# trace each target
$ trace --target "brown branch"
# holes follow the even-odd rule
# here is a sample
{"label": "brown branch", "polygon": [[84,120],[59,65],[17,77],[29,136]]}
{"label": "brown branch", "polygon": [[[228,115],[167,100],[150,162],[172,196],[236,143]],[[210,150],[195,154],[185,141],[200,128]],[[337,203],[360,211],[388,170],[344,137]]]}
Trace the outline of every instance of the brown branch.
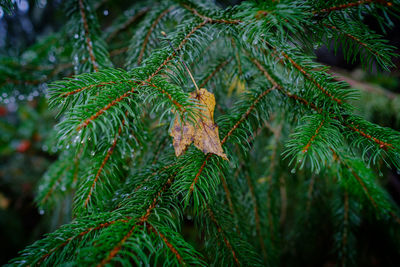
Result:
{"label": "brown branch", "polygon": [[102,260],[96,267],[100,267],[104,266],[112,260],[119,252],[124,244],[129,238],[133,233],[133,232],[138,225],[143,225],[148,219],[158,202],[159,197],[169,188],[173,181],[173,178],[169,178],[162,188],[158,192],[156,196],[154,197],[153,201],[147,209],[145,214],[139,218],[129,231],[120,241],[110,252],[107,257]]}
{"label": "brown branch", "polygon": [[[284,57],[301,73],[304,77],[310,81],[321,91],[330,98],[339,104],[342,104],[342,100],[335,97],[326,89],[319,83],[301,66],[297,63],[290,57],[286,53],[282,51],[281,54]],[[267,71],[258,60],[255,59],[250,57],[250,55],[246,52],[247,55],[250,59],[264,75],[274,86],[277,82],[271,77]],[[276,52],[278,52],[276,48],[272,46],[266,41],[265,42],[266,44],[272,47],[272,49]],[[279,85],[276,86],[280,89],[282,89],[283,88]]]}
{"label": "brown branch", "polygon": [[233,248],[229,241],[226,237],[221,227],[218,223],[213,212],[212,212],[211,208],[208,207],[208,211],[211,219],[216,226],[218,233],[220,233],[223,238],[224,242],[226,246],[231,252],[236,265],[239,266],[240,266],[240,261],[239,261]]}
{"label": "brown branch", "polygon": [[121,54],[127,51],[129,47],[120,47],[122,48],[112,50],[111,52],[110,50],[110,57],[116,56]]}
{"label": "brown branch", "polygon": [[259,211],[257,203],[257,200],[255,195],[255,191],[251,180],[249,175],[245,175],[250,192],[251,197],[253,202],[255,218],[256,228],[257,235],[259,238],[259,240],[262,252],[265,260],[267,257],[267,255],[261,231],[261,225],[260,220]]}
{"label": "brown branch", "polygon": [[150,8],[146,7],[145,7],[138,12],[123,24],[115,30],[108,36],[106,40],[109,41],[114,38],[117,34],[125,29],[130,25],[136,21],[140,18],[150,10]]}
{"label": "brown branch", "polygon": [[199,86],[201,88],[205,86],[211,78],[215,76],[216,72],[217,73],[227,65],[231,60],[232,59],[228,59],[218,64],[218,65],[213,71],[213,72],[208,75]]}
{"label": "brown branch", "polygon": [[345,36],[353,40],[368,50],[372,53],[376,55],[377,57],[382,58],[382,57],[377,51],[373,49],[365,43],[363,42],[358,38],[348,33],[344,32],[343,33],[340,29],[333,25],[328,25],[330,24],[323,23],[324,26],[328,28],[332,29],[340,33],[340,34]]}
{"label": "brown branch", "polygon": [[284,91],[282,90],[283,93],[290,98],[294,99],[294,100],[299,102],[303,104],[304,105],[311,107],[311,109],[312,109],[318,112],[318,113],[322,113],[322,109],[316,106],[314,103],[310,102],[309,102],[305,99],[299,96],[286,91]]}
{"label": "brown branch", "polygon": [[220,177],[220,178],[222,182],[226,197],[231,214],[234,215],[234,209],[232,200],[230,191],[227,183],[224,177],[221,172]]}
{"label": "brown branch", "polygon": [[107,105],[106,106],[102,108],[93,115],[85,120],[78,126],[76,130],[78,131],[86,127],[94,120],[106,111],[121,101],[125,98],[129,96],[135,92],[136,87],[132,87],[132,89],[126,92],[122,95],[116,99],[115,99]]}
{"label": "brown branch", "polygon": [[267,79],[271,84],[279,89],[283,88],[271,77],[271,76],[268,72],[257,59],[253,58],[252,59],[248,53],[246,53],[247,57],[251,60]]}
{"label": "brown branch", "polygon": [[59,182],[60,182],[63,177],[63,174],[72,166],[70,165],[66,167],[62,172],[54,183],[46,194],[44,198],[41,201],[41,203],[45,203],[57,186]]}
{"label": "brown branch", "polygon": [[90,60],[93,66],[94,71],[97,72],[98,72],[99,68],[98,69],[98,64],[96,61],[93,49],[92,42],[90,38],[90,36],[89,27],[87,22],[83,0],[79,0],[79,7],[80,13],[82,20],[84,28],[85,34],[86,42],[88,49],[89,54],[90,56]]}
{"label": "brown branch", "polygon": [[98,226],[94,227],[87,228],[87,229],[74,236],[67,239],[62,243],[56,247],[52,249],[47,253],[40,258],[37,264],[39,265],[42,262],[46,259],[52,254],[59,249],[64,247],[69,243],[74,240],[83,236],[93,231],[108,227],[118,222],[124,222],[124,223],[128,222],[131,218],[132,217],[128,217],[125,219],[120,219],[100,224]]}
{"label": "brown branch", "polygon": [[302,150],[303,153],[306,153],[311,145],[311,144],[315,139],[319,133],[319,132],[323,126],[323,125],[325,122],[325,120],[323,119],[317,128],[314,134],[310,139],[307,144],[306,144]]}
{"label": "brown branch", "polygon": [[[377,203],[370,193],[367,187],[362,179],[353,169],[350,165],[349,165],[343,160],[338,157],[338,155],[336,155],[337,160],[343,164],[351,173],[360,185],[373,206],[378,210],[379,210],[379,207]],[[400,219],[393,211],[389,210],[388,211],[388,212],[396,222],[400,224]]]}
{"label": "brown branch", "polygon": [[275,85],[272,86],[272,87],[266,90],[257,97],[252,104],[248,109],[245,114],[243,114],[241,118],[230,130],[226,135],[221,142],[221,145],[223,145],[232,134],[239,126],[242,122],[246,120],[253,110],[259,101],[265,96],[272,91],[278,87]]}
{"label": "brown branch", "polygon": [[172,6],[162,12],[156,19],[152,24],[149,29],[146,35],[141,48],[138,58],[137,64],[140,65],[142,61],[146,47],[147,45],[152,32],[163,17],[169,13],[169,12],[175,8],[176,7]]}
{"label": "brown branch", "polygon": [[130,80],[125,80],[127,81],[112,82],[114,81],[106,82],[102,82],[98,84],[95,84],[79,88],[69,92],[65,92],[59,96],[64,98],[75,94],[80,92],[84,90],[91,89],[95,87],[101,87],[113,84],[122,84],[126,83],[135,84],[139,84],[139,82],[132,81]]}
{"label": "brown branch", "polygon": [[214,19],[201,14],[194,8],[193,8],[186,4],[182,4],[182,6],[191,12],[195,15],[204,20],[206,20],[212,23],[230,24],[238,24],[243,22],[244,21],[238,20],[232,20],[218,19]]}
{"label": "brown branch", "polygon": [[300,102],[305,105],[309,106],[313,109],[319,113],[322,113],[322,109],[317,107],[316,105],[312,103],[307,101],[307,100],[289,92],[285,91],[283,87],[275,81],[272,77],[264,67],[259,61],[255,59],[250,57],[248,53],[246,53],[247,55],[260,71],[267,79],[267,80],[271,82],[271,84],[275,86],[284,94],[290,98]]}
{"label": "brown branch", "polygon": [[128,232],[120,241],[112,250],[105,259],[102,260],[97,266],[97,267],[104,266],[116,256],[119,252],[126,241],[133,233],[137,225],[137,223],[135,223],[131,229]]}
{"label": "brown branch", "polygon": [[177,250],[160,231],[157,231],[151,224],[147,224],[147,228],[157,235],[162,239],[165,244],[171,251],[175,256],[181,265],[185,265],[185,264],[182,257]]}
{"label": "brown branch", "polygon": [[192,183],[190,187],[189,195],[190,194],[192,193],[197,182],[200,177],[201,174],[204,168],[205,167],[208,160],[211,156],[213,154],[207,154],[207,155],[200,168],[195,177],[195,178]]}
{"label": "brown branch", "polygon": [[[251,60],[263,74],[272,84],[277,86],[278,89],[286,95],[291,98],[294,99],[302,104],[310,107],[319,113],[322,113],[322,109],[318,107],[314,104],[301,97],[291,93],[284,91],[282,87],[278,84],[276,82],[269,74],[265,68],[264,68],[260,62],[255,59],[251,59]],[[358,126],[349,125],[343,122],[344,125],[350,129],[358,133],[364,137],[371,140],[376,143],[379,144],[380,148],[385,150],[386,151],[389,149],[394,149],[393,145],[389,143],[383,141],[368,134],[357,128]],[[338,116],[333,119],[339,120]]]}
{"label": "brown branch", "polygon": [[167,96],[170,101],[178,108],[178,111],[182,112],[186,112],[186,109],[179,103],[174,99],[173,98],[170,93],[169,93],[162,88],[159,87],[151,83],[146,83],[146,85],[148,85],[154,88],[155,88],[160,91]]}
{"label": "brown branch", "polygon": [[[128,97],[133,93],[134,93],[136,87],[133,87],[133,88],[114,100],[99,110],[94,114],[90,117],[85,120],[78,126],[76,130],[78,131],[88,126],[92,121],[96,119],[102,114],[109,109],[124,99]],[[174,51],[170,56],[168,56],[152,74],[144,81],[140,83],[137,87],[138,87],[145,84],[150,82],[172,59],[177,55]],[[177,49],[177,51],[181,50],[191,36],[192,35],[198,30],[206,25],[210,21],[203,21],[192,29],[185,37],[182,41]]]}
{"label": "brown branch", "polygon": [[314,14],[327,13],[334,11],[342,10],[350,8],[355,7],[366,4],[375,3],[373,2],[378,3],[382,5],[387,6],[389,7],[393,5],[393,3],[388,1],[382,0],[358,0],[360,1],[352,2],[340,5],[327,8],[319,10],[320,11],[313,11]]}
{"label": "brown branch", "polygon": [[[122,123],[122,125],[120,126],[116,135],[111,146],[107,152],[105,157],[102,162],[99,168],[93,181],[91,186],[84,203],[84,206],[86,209],[90,200],[96,184],[104,167],[111,156],[116,146],[119,139],[118,139],[121,134],[122,130],[123,125],[124,126],[125,121],[123,118]],[[125,115],[127,115],[127,112],[125,112]]]}
{"label": "brown branch", "polygon": [[394,146],[391,144],[383,141],[372,136],[357,128],[359,126],[354,126],[352,122],[351,125],[344,123],[345,126],[361,135],[362,136],[370,140],[371,140],[377,144],[379,144],[380,148],[386,150],[384,151],[388,151],[390,149],[394,149]]}
{"label": "brown branch", "polygon": [[[240,23],[236,21],[222,20],[209,20],[207,19],[200,23],[196,26],[186,35],[177,48],[171,55],[167,57],[153,73],[144,81],[140,84],[138,86],[144,85],[145,83],[149,83],[170,61],[177,56],[176,52],[178,52],[183,49],[183,48],[190,38],[195,32],[209,23],[218,23],[235,24]],[[115,99],[107,105],[99,110],[97,112],[87,119],[77,127],[77,132],[83,128],[87,127],[92,121],[96,119],[102,114],[113,106],[127,97],[134,93],[135,88],[133,88],[122,95],[116,99]]]}
{"label": "brown branch", "polygon": [[337,68],[332,68],[332,66],[328,72],[332,75],[333,75],[335,80],[339,81],[343,81],[349,84],[351,86],[349,87],[360,89],[369,93],[371,93],[385,96],[386,97],[391,100],[395,99],[398,95],[394,92],[392,92],[383,88],[379,86],[362,82],[358,80],[356,80],[352,78],[345,72],[344,71]]}
{"label": "brown branch", "polygon": [[282,55],[298,70],[302,73],[304,77],[310,81],[320,90],[327,96],[339,104],[342,104],[342,100],[335,97],[326,89],[311,76],[304,68],[297,63],[290,57],[284,52],[281,52]]}

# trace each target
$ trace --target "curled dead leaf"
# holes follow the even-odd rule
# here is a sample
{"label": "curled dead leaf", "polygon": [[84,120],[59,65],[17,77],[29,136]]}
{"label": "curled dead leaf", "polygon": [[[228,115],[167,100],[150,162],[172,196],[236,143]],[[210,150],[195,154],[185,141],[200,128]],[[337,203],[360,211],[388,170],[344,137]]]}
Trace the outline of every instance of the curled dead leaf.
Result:
{"label": "curled dead leaf", "polygon": [[223,151],[220,139],[219,138],[218,127],[214,122],[214,114],[215,104],[216,104],[214,95],[202,87],[200,90],[190,93],[190,98],[198,100],[200,112],[195,115],[195,122],[193,125],[190,121],[182,122],[180,117],[176,115],[170,134],[173,138],[173,144],[176,156],[182,155],[186,150],[189,145],[193,142],[195,146],[201,150],[206,154],[211,153],[218,155],[227,160],[227,156]]}

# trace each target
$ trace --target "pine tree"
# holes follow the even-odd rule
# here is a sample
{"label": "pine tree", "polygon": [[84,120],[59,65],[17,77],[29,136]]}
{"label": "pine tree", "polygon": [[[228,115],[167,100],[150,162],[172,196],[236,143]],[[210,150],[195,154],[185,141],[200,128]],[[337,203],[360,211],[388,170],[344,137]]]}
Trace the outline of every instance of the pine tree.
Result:
{"label": "pine tree", "polygon": [[[158,1],[152,0],[134,1],[103,31],[97,13],[104,1],[68,0],[63,5],[67,22],[58,32],[50,35],[28,49],[31,56],[28,61],[11,57],[1,57],[2,88],[28,92],[39,85],[47,90],[49,105],[59,112],[57,124],[48,143],[58,157],[38,185],[36,202],[40,210],[50,211],[66,197],[73,196],[72,221],[27,247],[9,265],[24,266],[55,266],[63,264],[74,266],[136,265],[269,266],[308,264],[310,258],[324,257],[343,267],[362,264],[362,255],[356,255],[364,240],[359,236],[360,226],[377,224],[395,250],[400,251],[399,209],[379,181],[379,173],[389,168],[400,171],[400,132],[368,122],[356,112],[353,102],[359,98],[359,92],[329,73],[328,67],[315,61],[314,48],[333,43],[335,51],[340,47],[349,62],[359,61],[367,70],[378,69],[385,71],[393,67],[394,48],[362,22],[368,16],[377,20],[382,29],[393,26],[389,17],[399,15],[400,1],[372,0],[291,0],[247,1],[224,9],[209,1]],[[194,221],[197,239],[189,238],[181,228],[189,221]],[[201,100],[205,91],[199,88],[205,88],[209,97],[215,96],[215,113],[205,114],[213,105]],[[318,236],[330,239],[332,244],[321,257]],[[12,1],[1,1],[4,11],[12,12]],[[58,60],[49,60],[49,52]]]}

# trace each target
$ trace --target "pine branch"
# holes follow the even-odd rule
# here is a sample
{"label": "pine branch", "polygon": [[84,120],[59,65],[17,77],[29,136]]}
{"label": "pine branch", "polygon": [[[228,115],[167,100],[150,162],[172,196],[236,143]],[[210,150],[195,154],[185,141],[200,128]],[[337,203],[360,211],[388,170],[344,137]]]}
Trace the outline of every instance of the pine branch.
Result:
{"label": "pine branch", "polygon": [[264,258],[267,258],[267,254],[263,238],[261,232],[261,228],[260,217],[257,202],[256,196],[255,192],[254,187],[251,180],[249,175],[246,175],[246,180],[248,185],[252,200],[253,204],[255,219],[256,228],[257,236],[259,237],[259,241]]}
{"label": "pine branch", "polygon": [[[352,159],[352,162],[347,159],[336,155],[338,161],[343,165],[344,169],[343,175],[348,175],[355,180],[376,211],[379,211],[379,213],[384,215],[388,214],[398,223],[400,223],[400,219],[398,215],[393,211],[393,205],[389,202],[389,198],[383,190],[377,186],[373,180],[373,176],[370,170],[366,169],[363,163],[357,160]],[[351,181],[348,177],[349,180],[343,182],[351,183]]]}
{"label": "pine branch", "polygon": [[[261,100],[264,97],[276,88],[275,86],[272,87],[264,91],[256,97],[246,111],[227,133],[221,142],[221,145],[225,145],[224,144],[233,133],[249,116],[256,106]],[[198,170],[193,180],[190,185],[186,199],[190,198],[191,195],[195,189],[196,185],[197,184],[206,165],[208,160],[212,157],[212,154],[207,154],[202,164]]]}
{"label": "pine branch", "polygon": [[219,225],[214,215],[214,214],[210,208],[208,208],[208,212],[210,217],[212,221],[215,225],[219,234],[223,236],[222,237],[226,246],[230,251],[234,260],[236,265],[238,266],[242,266],[241,265],[236,255],[236,253],[233,249],[231,244],[224,234],[223,230],[222,229]]}
{"label": "pine branch", "polygon": [[137,65],[140,65],[142,61],[145,50],[149,40],[149,38],[155,28],[162,18],[170,12],[176,7],[172,6],[170,7],[169,7],[160,13],[160,14],[154,21],[151,25],[145,37],[141,48],[140,51],[137,62]]}
{"label": "pine branch", "polygon": [[[394,66],[390,58],[397,56],[394,52],[395,48],[387,44],[387,41],[383,40],[381,36],[368,29],[365,25],[357,21],[351,21],[344,23],[343,22],[340,16],[332,16],[328,21],[322,23],[323,27],[327,29],[327,36],[334,36],[335,44],[335,52],[340,42],[345,55],[345,58],[349,61],[353,62],[358,54],[362,65],[371,68],[373,59],[386,70]],[[331,38],[325,41],[330,42]]]}
{"label": "pine branch", "polygon": [[95,56],[93,51],[92,42],[90,38],[89,28],[88,23],[86,18],[85,9],[83,2],[83,0],[79,0],[79,11],[82,18],[85,34],[86,43],[90,57],[91,64],[93,65],[93,68],[95,72],[98,72],[99,68],[98,64],[96,61]]}
{"label": "pine branch", "polygon": [[116,146],[122,131],[122,127],[123,127],[125,123],[123,119],[122,124],[123,125],[119,127],[118,132],[113,141],[111,146],[108,150],[106,154],[106,155],[101,163],[100,167],[99,167],[95,177],[90,188],[89,192],[88,192],[84,202],[84,207],[87,208],[93,192],[101,174],[104,168],[104,167],[111,156]]}
{"label": "pine branch", "polygon": [[390,7],[394,4],[390,1],[382,0],[360,0],[358,1],[352,2],[335,6],[330,7],[326,8],[316,11],[312,12],[315,14],[324,13],[329,13],[335,11],[340,11],[352,8],[357,7],[361,5],[365,5],[375,3],[385,6]]}
{"label": "pine branch", "polygon": [[[25,249],[11,264],[20,265],[75,265],[80,266],[131,265],[256,266],[301,263],[319,254],[322,247],[303,246],[304,240],[319,240],[321,233],[331,236],[330,250],[343,265],[359,264],[354,252],[357,248],[358,228],[372,211],[389,227],[385,231],[396,240],[399,219],[397,206],[377,183],[374,172],[368,168],[372,162],[382,172],[392,164],[400,169],[400,133],[374,124],[355,115],[349,101],[355,98],[354,91],[329,73],[326,66],[316,63],[313,48],[335,37],[334,50],[341,44],[347,60],[352,61],[359,57],[363,68],[376,62],[385,68],[391,67],[394,48],[362,23],[366,15],[375,17],[381,25],[390,26],[390,16],[398,10],[398,0],[380,1],[250,1],[223,9],[210,1],[203,3],[188,0],[154,1],[148,0],[115,9],[123,12],[115,20],[114,3],[109,2],[112,15],[101,21],[101,25],[111,25],[102,32],[95,11],[90,0],[68,0],[65,9],[69,21],[63,29],[26,50],[0,58],[0,85],[7,90],[31,90],[43,82],[63,75],[71,77],[50,84],[50,105],[59,112],[60,119],[54,137],[60,155],[39,185],[37,201],[40,208],[50,207],[66,196],[74,195],[73,206],[74,220]],[[218,138],[229,161],[191,146],[179,157],[175,156],[168,129],[176,117],[195,124],[200,106],[188,95],[198,84],[214,94],[216,101],[215,121],[222,138]],[[199,234],[196,245],[206,257],[197,252],[182,235],[193,216]],[[126,66],[127,70],[112,68],[110,55],[117,66]],[[294,163],[302,170],[297,172],[287,166]],[[168,37],[160,38],[160,30],[168,32]],[[329,221],[324,225],[318,224],[320,220]],[[109,56],[107,44],[112,50]]]}
{"label": "pine branch", "polygon": [[[87,16],[87,13],[91,13],[93,9],[90,5],[87,0],[70,0],[66,2],[66,11],[70,19],[68,27],[70,38],[74,39],[73,60],[76,74],[93,71],[96,72],[100,69],[111,66],[111,61],[110,61],[105,42],[100,38],[100,27],[96,16],[94,15]],[[88,61],[83,64],[79,62],[83,59]]]}
{"label": "pine branch", "polygon": [[138,225],[142,225],[146,223],[149,217],[156,206],[158,202],[161,195],[169,188],[172,183],[173,179],[169,178],[167,181],[161,189],[154,198],[152,202],[148,208],[146,210],[145,214],[140,217],[136,221],[127,233],[123,237],[118,243],[118,244],[113,247],[107,256],[107,257],[102,260],[98,265],[99,266],[104,266],[108,263],[119,253],[121,249],[124,244],[133,233],[135,229]]}
{"label": "pine branch", "polygon": [[231,59],[227,59],[216,66],[214,70],[205,78],[202,80],[199,86],[201,88],[203,88],[212,78],[228,64],[231,62]]}
{"label": "pine branch", "polygon": [[[116,25],[111,26],[106,30],[107,38],[106,36],[106,41],[110,42],[112,39],[116,37],[119,33],[123,31],[131,25],[133,24],[150,11],[150,7],[141,7],[139,10],[135,5],[130,11],[128,17],[124,14],[123,14],[121,19],[118,20],[118,24],[117,22]],[[134,13],[133,17],[132,15],[132,10]]]}

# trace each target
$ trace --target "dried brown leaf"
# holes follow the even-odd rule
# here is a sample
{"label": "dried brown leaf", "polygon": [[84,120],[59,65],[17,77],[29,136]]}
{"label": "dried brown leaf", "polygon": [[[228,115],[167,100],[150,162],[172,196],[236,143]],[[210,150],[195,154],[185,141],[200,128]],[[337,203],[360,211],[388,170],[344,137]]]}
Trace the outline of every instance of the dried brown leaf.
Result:
{"label": "dried brown leaf", "polygon": [[173,145],[175,150],[176,156],[180,156],[184,152],[193,141],[195,146],[201,150],[206,154],[211,153],[218,155],[227,160],[227,156],[223,151],[218,132],[218,127],[214,122],[214,114],[215,104],[216,104],[214,95],[202,87],[200,90],[190,93],[190,97],[199,101],[199,112],[195,117],[195,124],[191,124],[190,122],[181,122],[181,120],[178,116],[176,117],[170,134],[173,138]]}

